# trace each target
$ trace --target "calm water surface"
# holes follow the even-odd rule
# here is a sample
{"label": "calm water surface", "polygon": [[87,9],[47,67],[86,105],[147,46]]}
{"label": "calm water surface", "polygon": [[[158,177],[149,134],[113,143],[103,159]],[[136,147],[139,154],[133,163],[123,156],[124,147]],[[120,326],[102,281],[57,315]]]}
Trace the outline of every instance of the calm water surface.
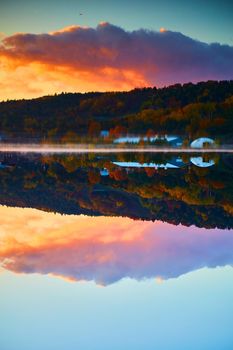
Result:
{"label": "calm water surface", "polygon": [[45,155],[1,153],[0,166],[1,175],[0,180],[0,286],[1,290],[0,307],[0,350],[52,350],[81,349],[89,350],[126,349],[151,350],[189,349],[202,350],[231,350],[233,346],[232,326],[233,322],[233,157],[228,154],[218,155],[154,155],[150,154],[78,155]]}

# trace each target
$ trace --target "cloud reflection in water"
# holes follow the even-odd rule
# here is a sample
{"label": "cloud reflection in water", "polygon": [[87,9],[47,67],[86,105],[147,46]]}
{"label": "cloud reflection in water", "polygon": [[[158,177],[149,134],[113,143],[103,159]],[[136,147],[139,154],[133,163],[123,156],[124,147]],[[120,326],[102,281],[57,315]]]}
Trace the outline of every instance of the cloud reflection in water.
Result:
{"label": "cloud reflection in water", "polygon": [[17,273],[30,273],[51,274],[75,281],[81,280],[94,281],[99,284],[106,285],[113,283],[125,277],[140,280],[146,278],[168,279],[177,277],[188,272],[204,267],[210,267],[233,265],[233,231],[214,229],[209,230],[192,227],[176,226],[160,222],[149,222],[137,221],[125,218],[107,217],[65,216],[40,211],[33,209],[26,209],[1,207],[0,250],[0,263],[4,268]]}

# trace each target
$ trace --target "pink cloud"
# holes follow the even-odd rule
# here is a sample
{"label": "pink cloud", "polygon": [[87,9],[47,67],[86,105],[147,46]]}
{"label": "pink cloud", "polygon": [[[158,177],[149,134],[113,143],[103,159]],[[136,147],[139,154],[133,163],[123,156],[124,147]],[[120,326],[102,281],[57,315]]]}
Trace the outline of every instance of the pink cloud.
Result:
{"label": "pink cloud", "polygon": [[[19,273],[31,273],[50,274],[74,281],[84,280],[106,285],[127,277],[139,280],[146,278],[159,278],[165,279],[174,278],[191,271],[205,267],[211,267],[233,265],[233,232],[229,230],[209,230],[192,227],[175,226],[158,222],[145,222],[122,218],[116,218],[73,216],[62,216],[30,209],[1,208],[2,217],[0,239],[0,264],[6,269]],[[14,216],[10,214],[14,210]]]}

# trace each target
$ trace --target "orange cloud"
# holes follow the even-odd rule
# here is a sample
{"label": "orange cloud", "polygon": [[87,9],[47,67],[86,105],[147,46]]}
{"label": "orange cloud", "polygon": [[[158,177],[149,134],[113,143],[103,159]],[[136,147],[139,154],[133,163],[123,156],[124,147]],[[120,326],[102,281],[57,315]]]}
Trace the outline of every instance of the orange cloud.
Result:
{"label": "orange cloud", "polygon": [[18,60],[8,59],[5,58],[4,68],[2,64],[0,71],[0,100],[3,100],[7,98],[11,99],[30,98],[67,91],[72,92],[83,92],[95,90],[96,91],[121,90],[129,90],[138,85],[138,87],[147,85],[147,83],[142,76],[133,71],[115,69],[106,67],[94,72],[86,71],[78,71],[71,67],[55,66],[47,64],[22,62],[19,64]]}
{"label": "orange cloud", "polygon": [[74,216],[68,216],[43,212],[33,209],[25,209],[0,207],[1,222],[0,231],[0,266],[17,273],[38,273],[59,276],[67,280],[76,281],[83,280],[87,281],[94,280],[99,284],[106,285],[127,277],[138,279],[155,278],[159,281],[180,275],[205,266],[213,267],[220,265],[233,264],[233,236],[231,230],[208,230],[189,227],[175,226],[159,222],[145,222],[122,218]]}
{"label": "orange cloud", "polygon": [[233,47],[225,45],[202,43],[187,37],[180,33],[172,32],[162,28],[159,32],[144,30],[129,32],[105,22],[100,24],[95,28],[76,26],[71,26],[45,34],[31,34],[17,33],[11,36],[3,37],[0,44],[0,78],[1,84],[0,99],[25,97],[32,97],[64,91],[88,91],[127,90],[137,87],[152,85],[162,86],[179,82],[185,82],[212,79],[229,79],[233,77],[232,61],[233,57]]}

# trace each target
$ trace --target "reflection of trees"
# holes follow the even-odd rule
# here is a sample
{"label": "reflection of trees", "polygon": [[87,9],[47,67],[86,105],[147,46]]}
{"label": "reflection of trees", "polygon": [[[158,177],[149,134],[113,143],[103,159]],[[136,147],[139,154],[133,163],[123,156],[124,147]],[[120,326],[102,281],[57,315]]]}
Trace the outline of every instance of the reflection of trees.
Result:
{"label": "reflection of trees", "polygon": [[101,178],[99,172],[94,169],[89,169],[88,172],[88,179],[90,184],[95,184],[99,183]]}
{"label": "reflection of trees", "polygon": [[118,168],[114,169],[114,170],[110,172],[110,177],[117,181],[123,181],[127,179],[127,174],[125,170],[126,169],[119,168]]}
{"label": "reflection of trees", "polygon": [[[233,188],[232,179],[232,158],[226,155],[219,159],[219,164],[210,169],[191,166],[179,169],[171,169],[167,170],[149,168],[129,169],[119,168],[112,163],[110,159],[117,159],[117,154],[112,156],[89,154],[90,155],[48,156],[41,157],[37,156],[30,159],[23,157],[18,158],[18,166],[1,169],[0,186],[1,204],[26,206],[68,213],[76,213],[110,215],[120,215],[154,220],[159,219],[175,223],[180,223],[202,225],[206,227],[232,227]],[[109,169],[109,176],[101,176],[99,171],[105,167]],[[129,154],[128,158],[138,161],[142,155],[135,155]],[[150,162],[149,153],[141,160]],[[127,160],[127,154],[122,154],[118,156]]]}

